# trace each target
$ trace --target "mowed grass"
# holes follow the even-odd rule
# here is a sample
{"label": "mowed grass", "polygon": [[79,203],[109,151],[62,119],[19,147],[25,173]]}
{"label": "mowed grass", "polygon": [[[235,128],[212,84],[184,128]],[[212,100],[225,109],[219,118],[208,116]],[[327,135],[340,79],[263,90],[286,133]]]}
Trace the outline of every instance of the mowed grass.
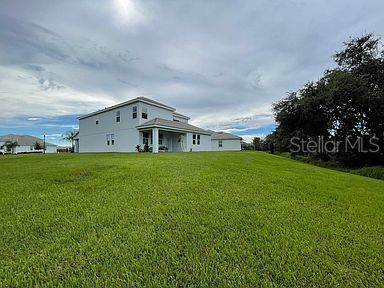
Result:
{"label": "mowed grass", "polygon": [[101,287],[166,287],[245,287],[320,286],[367,287],[383,286],[384,279],[384,181],[321,168],[277,156],[254,152],[213,152],[209,153],[119,154],[79,154],[6,156],[0,158],[0,286]]}

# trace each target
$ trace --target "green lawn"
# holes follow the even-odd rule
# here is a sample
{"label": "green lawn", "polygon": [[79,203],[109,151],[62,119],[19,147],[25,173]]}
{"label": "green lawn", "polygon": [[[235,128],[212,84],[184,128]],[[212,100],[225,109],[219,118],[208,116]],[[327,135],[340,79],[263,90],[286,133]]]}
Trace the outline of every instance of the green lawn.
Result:
{"label": "green lawn", "polygon": [[0,286],[84,286],[88,287],[147,286],[155,287],[168,286],[266,287],[299,286],[381,286],[384,282],[384,181],[321,168],[281,157],[255,152],[218,152],[214,153],[115,154],[27,155],[0,157]]}

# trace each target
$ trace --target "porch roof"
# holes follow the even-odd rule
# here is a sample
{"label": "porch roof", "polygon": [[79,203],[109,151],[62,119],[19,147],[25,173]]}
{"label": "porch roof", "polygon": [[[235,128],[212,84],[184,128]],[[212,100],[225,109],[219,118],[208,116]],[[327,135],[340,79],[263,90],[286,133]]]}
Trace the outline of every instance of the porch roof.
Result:
{"label": "porch roof", "polygon": [[148,128],[160,128],[177,131],[188,132],[194,132],[202,134],[211,135],[211,132],[208,131],[198,127],[191,125],[187,123],[168,120],[160,118],[155,118],[153,119],[148,121],[140,125],[136,126],[139,130],[142,130]]}

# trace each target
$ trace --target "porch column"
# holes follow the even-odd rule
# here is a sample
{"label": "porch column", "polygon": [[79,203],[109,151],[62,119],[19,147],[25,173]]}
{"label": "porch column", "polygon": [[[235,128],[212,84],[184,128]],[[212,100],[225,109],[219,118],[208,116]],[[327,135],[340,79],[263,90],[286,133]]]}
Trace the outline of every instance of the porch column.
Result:
{"label": "porch column", "polygon": [[159,129],[157,128],[153,128],[152,131],[152,137],[153,141],[152,152],[154,153],[158,153],[158,148],[159,144],[158,146],[159,140]]}

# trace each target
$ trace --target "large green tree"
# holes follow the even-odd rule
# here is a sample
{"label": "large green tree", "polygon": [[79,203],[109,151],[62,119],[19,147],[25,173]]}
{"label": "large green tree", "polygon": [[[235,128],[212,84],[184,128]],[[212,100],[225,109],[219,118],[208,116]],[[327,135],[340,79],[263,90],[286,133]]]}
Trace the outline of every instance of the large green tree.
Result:
{"label": "large green tree", "polygon": [[383,163],[384,113],[384,52],[379,38],[375,38],[371,33],[358,38],[354,38],[345,43],[345,48],[334,56],[337,67],[331,70],[325,71],[323,77],[319,81],[307,83],[303,88],[293,92],[273,106],[276,121],[278,125],[273,138],[279,141],[282,149],[289,150],[291,137],[296,137],[307,141],[316,139],[320,136],[327,140],[344,141],[347,137],[352,144],[358,139],[364,139],[367,144],[373,135],[378,138],[377,142],[380,148],[379,152],[371,153],[362,153],[357,147],[341,150],[336,153],[318,153],[325,159],[333,158],[346,164],[357,165]]}

